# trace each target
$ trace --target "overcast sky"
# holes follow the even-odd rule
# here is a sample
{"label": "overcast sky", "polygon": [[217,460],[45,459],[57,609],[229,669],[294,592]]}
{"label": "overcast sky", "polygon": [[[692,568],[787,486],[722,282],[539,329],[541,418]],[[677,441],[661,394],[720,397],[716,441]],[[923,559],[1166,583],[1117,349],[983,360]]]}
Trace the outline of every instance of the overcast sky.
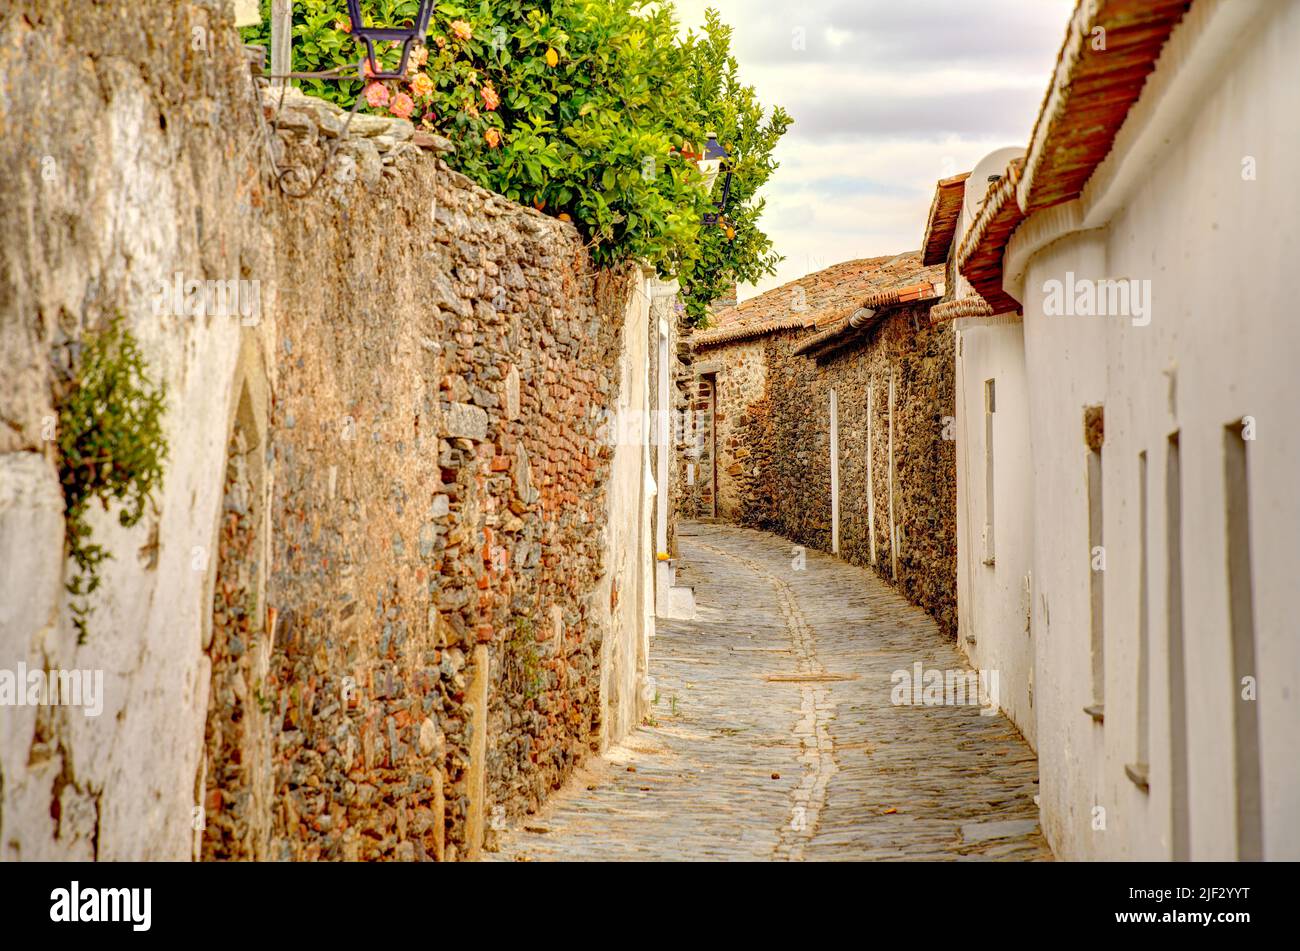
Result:
{"label": "overcast sky", "polygon": [[762,224],[784,259],[775,277],[740,291],[741,299],[841,261],[919,249],[935,181],[969,169],[988,152],[1007,145],[1025,147],[1053,68],[1075,0],[675,0],[683,27],[699,27],[705,7],[714,7],[735,30],[733,45],[744,82],[755,86],[764,104],[781,103],[795,120],[776,152],[781,166],[766,186],[767,207]]}

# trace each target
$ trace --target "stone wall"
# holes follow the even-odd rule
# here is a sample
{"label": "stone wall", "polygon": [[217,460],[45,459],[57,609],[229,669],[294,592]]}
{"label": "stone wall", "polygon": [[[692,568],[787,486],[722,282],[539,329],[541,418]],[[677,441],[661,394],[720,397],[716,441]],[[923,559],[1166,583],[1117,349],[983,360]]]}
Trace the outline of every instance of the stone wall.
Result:
{"label": "stone wall", "polygon": [[[6,3],[0,24],[0,155],[8,172],[0,180],[0,215],[7,238],[0,249],[0,666],[95,671],[103,674],[103,710],[95,717],[69,706],[9,706],[0,711],[0,855],[5,859],[184,859],[193,855],[200,807],[210,672],[203,646],[212,629],[216,531],[223,506],[237,371],[245,351],[260,353],[271,321],[227,316],[186,316],[155,306],[156,285],[173,277],[226,279],[266,277],[273,226],[265,182],[265,133],[237,36],[216,4],[153,1],[86,4],[65,0]],[[54,389],[73,372],[86,332],[103,327],[118,313],[137,337],[152,371],[168,387],[164,432],[171,451],[161,491],[139,525],[125,529],[114,512],[91,506],[92,539],[110,551],[83,645],[68,621],[63,510],[56,445]]]}
{"label": "stone wall", "polygon": [[782,534],[795,542],[829,552],[833,549],[830,462],[830,391],[837,392],[839,425],[840,557],[876,570],[934,616],[949,637],[956,632],[956,496],[953,339],[949,326],[930,327],[925,305],[899,308],[852,345],[817,359],[792,352],[808,336],[806,331],[785,331],[698,352],[695,363],[716,369],[717,409],[715,413],[719,515],[729,520]]}
{"label": "stone wall", "polygon": [[[829,431],[829,392],[836,390],[839,422],[840,556],[856,564],[869,565],[898,586],[908,599],[929,611],[948,635],[956,637],[956,470],[954,431],[954,369],[951,327],[930,327],[926,306],[899,309],[872,330],[867,341],[817,360],[791,354],[792,334],[768,339],[769,372],[765,454],[771,485],[757,500],[758,523],[804,544],[830,551],[831,509]],[[875,506],[867,501],[869,482]]]}
{"label": "stone wall", "polygon": [[673,351],[674,358],[671,373],[671,387],[668,401],[672,411],[669,434],[670,444],[670,462],[669,485],[673,537],[667,553],[675,556],[678,552],[675,535],[677,519],[697,517],[694,483],[695,469],[690,467],[695,463],[693,421],[695,417],[694,405],[698,387],[693,369],[694,359],[691,343],[694,329],[677,323],[677,336]]}
{"label": "stone wall", "polygon": [[716,367],[697,363],[687,381],[681,404],[682,408],[676,446],[681,473],[680,482],[681,513],[688,518],[716,518],[715,437],[717,422],[715,415]]}
{"label": "stone wall", "polygon": [[[316,838],[284,821],[296,854],[309,855],[313,837],[327,856],[343,855],[357,841],[362,856],[436,854],[439,801],[445,801],[447,842],[464,845],[484,780],[488,803],[534,808],[599,736],[602,635],[612,609],[591,597],[607,568],[602,542],[611,449],[601,438],[599,410],[614,397],[626,281],[592,274],[575,229],[491,195],[429,161],[405,171],[401,186],[386,189],[378,210],[354,208],[351,228],[338,216],[284,229],[280,310],[296,316],[280,333],[281,373],[271,425],[276,471],[271,605],[276,608],[278,803],[303,815],[336,815]],[[473,774],[475,731],[489,734],[485,778]],[[338,280],[294,283],[292,274],[333,271]],[[487,711],[474,710],[473,682],[485,677]],[[383,241],[382,230],[397,227],[410,239]]]}
{"label": "stone wall", "polygon": [[[5,553],[0,666],[103,669],[105,712],[94,719],[68,707],[6,709],[0,734],[0,855],[6,858],[473,858],[506,816],[535,808],[578,760],[639,717],[635,675],[647,636],[646,565],[608,526],[647,519],[639,445],[615,499],[610,473],[623,448],[602,437],[601,425],[644,360],[645,311],[629,296],[631,276],[594,273],[574,227],[492,195],[447,168],[405,122],[356,116],[344,137],[339,113],[318,101],[257,91],[223,3],[149,1],[21,3],[0,25],[1,119],[7,168],[0,201],[9,239],[1,255],[0,552]],[[168,391],[165,431],[171,451],[157,508],[136,528],[121,528],[111,511],[93,513],[94,537],[112,552],[83,646],[68,624],[57,455],[49,438],[54,379],[74,364],[80,338],[120,312]],[[154,288],[173,279],[256,282],[256,314],[160,315]],[[605,676],[612,657],[632,656],[631,673]],[[73,127],[59,118],[70,102],[89,118]]]}
{"label": "stone wall", "polygon": [[762,472],[754,456],[762,450],[762,401],[766,391],[768,365],[764,339],[758,339],[733,344],[725,348],[725,357],[716,352],[708,358],[711,365],[721,363],[725,368],[716,372],[715,415],[716,432],[714,474],[717,498],[717,516],[726,520],[745,523],[755,500],[762,491]]}

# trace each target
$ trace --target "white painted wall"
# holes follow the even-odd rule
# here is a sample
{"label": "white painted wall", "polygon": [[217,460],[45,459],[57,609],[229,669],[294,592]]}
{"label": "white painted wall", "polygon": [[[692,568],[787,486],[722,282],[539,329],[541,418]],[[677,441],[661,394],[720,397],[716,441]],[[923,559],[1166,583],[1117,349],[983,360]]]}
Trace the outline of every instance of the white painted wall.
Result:
{"label": "white painted wall", "polygon": [[[164,432],[171,452],[156,511],[130,530],[119,525],[115,511],[90,508],[94,540],[110,551],[83,646],[69,623],[63,550],[63,502],[51,453],[17,452],[0,456],[0,669],[49,667],[103,671],[103,711],[94,718],[70,707],[5,707],[0,715],[1,860],[182,860],[191,857],[195,781],[202,754],[210,675],[201,643],[211,620],[211,583],[222,480],[233,401],[232,382],[243,335],[273,337],[267,298],[259,328],[241,328],[238,318],[155,318],[150,311],[156,280],[177,271],[203,275],[202,255],[181,223],[193,215],[194,197],[177,187],[146,90],[127,85],[85,133],[103,168],[78,201],[102,209],[92,217],[100,230],[87,234],[77,253],[64,256],[56,273],[29,274],[48,312],[80,313],[88,298],[118,299],[152,371],[168,388]],[[51,804],[65,766],[71,779],[59,792],[60,819],[51,817]],[[157,529],[156,560],[139,554]],[[38,727],[38,711],[51,725]]]}
{"label": "white painted wall", "polygon": [[[1231,860],[1237,856],[1233,714],[1238,689],[1232,680],[1225,542],[1224,426],[1247,415],[1256,418],[1258,439],[1249,443],[1251,547],[1262,752],[1264,855],[1271,859],[1300,859],[1300,636],[1294,620],[1295,571],[1300,564],[1300,436],[1294,422],[1300,395],[1300,338],[1291,276],[1300,246],[1300,184],[1294,158],[1300,151],[1300,96],[1293,51],[1300,43],[1300,3],[1197,3],[1172,38],[1109,156],[1079,200],[1030,217],[1013,238],[1006,260],[1006,289],[1023,302],[1034,476],[1036,698],[1040,743],[1041,799],[1045,832],[1060,858],[1159,859],[1172,857],[1165,542],[1165,449],[1170,432],[1181,432],[1185,639],[1189,756],[1190,858]],[[1082,710],[1090,701],[1086,473],[1082,410],[1090,403],[1104,403],[1106,722],[1099,726]],[[1043,284],[1069,271],[1083,277],[1150,280],[1154,310],[1148,327],[1117,317],[1048,317]],[[1148,452],[1148,561],[1150,593],[1150,792],[1142,792],[1124,773],[1135,756],[1139,590],[1138,453]],[[1253,157],[1258,178],[1243,180],[1243,159]],[[1094,829],[1093,807],[1105,809],[1105,829]]]}
{"label": "white painted wall", "polygon": [[[974,668],[998,671],[998,703],[1034,747],[1038,738],[1033,706],[1033,642],[1029,622],[1026,582],[1031,570],[1033,543],[1033,479],[1022,325],[1018,315],[1009,314],[986,318],[964,318],[956,321],[956,426],[958,481],[958,642]],[[994,470],[993,491],[995,554],[993,564],[985,564],[982,534],[986,519],[985,380],[996,380],[996,410],[993,415]]]}
{"label": "white painted wall", "polygon": [[610,625],[602,642],[601,685],[601,748],[613,743],[638,725],[646,703],[642,695],[648,668],[649,641],[654,627],[654,546],[653,513],[655,486],[651,465],[649,419],[650,393],[650,284],[654,274],[638,270],[624,317],[616,414],[609,431],[616,436],[608,490],[607,570],[594,594],[597,616],[608,616]]}

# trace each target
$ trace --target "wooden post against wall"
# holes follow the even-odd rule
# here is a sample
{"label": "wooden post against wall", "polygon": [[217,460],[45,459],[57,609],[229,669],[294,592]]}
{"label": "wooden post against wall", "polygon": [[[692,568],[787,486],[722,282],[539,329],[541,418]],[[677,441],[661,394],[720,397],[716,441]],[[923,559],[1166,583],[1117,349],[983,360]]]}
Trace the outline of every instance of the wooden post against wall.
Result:
{"label": "wooden post against wall", "polygon": [[898,581],[898,535],[895,508],[896,482],[895,451],[895,380],[894,369],[891,364],[889,373],[888,396],[888,432],[887,473],[889,528],[891,559],[891,579]]}
{"label": "wooden post against wall", "polygon": [[486,769],[489,675],[490,657],[487,644],[476,644],[473,653],[473,672],[466,699],[471,729],[465,793],[469,800],[464,829],[464,859],[476,862],[481,857],[486,819]]}
{"label": "wooden post against wall", "polygon": [[[271,76],[283,76],[292,70],[292,0],[272,0],[271,9]],[[275,79],[273,85],[283,85],[287,80]]]}
{"label": "wooden post against wall", "polygon": [[831,510],[831,546],[832,554],[839,554],[840,508],[838,407],[837,392],[832,388],[829,393],[829,427]]}

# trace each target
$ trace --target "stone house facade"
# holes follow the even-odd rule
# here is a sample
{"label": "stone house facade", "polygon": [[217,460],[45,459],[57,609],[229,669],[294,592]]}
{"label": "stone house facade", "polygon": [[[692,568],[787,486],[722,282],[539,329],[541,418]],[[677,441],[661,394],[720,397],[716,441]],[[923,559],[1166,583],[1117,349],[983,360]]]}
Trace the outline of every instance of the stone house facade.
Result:
{"label": "stone house facade", "polygon": [[951,636],[956,630],[955,489],[951,331],[929,323],[928,310],[942,293],[942,268],[924,266],[915,253],[838,264],[717,313],[715,326],[691,337],[695,438],[682,441],[681,464],[694,472],[688,499],[695,517],[716,517],[780,533],[800,545],[822,549],[878,571],[929,612]]}

